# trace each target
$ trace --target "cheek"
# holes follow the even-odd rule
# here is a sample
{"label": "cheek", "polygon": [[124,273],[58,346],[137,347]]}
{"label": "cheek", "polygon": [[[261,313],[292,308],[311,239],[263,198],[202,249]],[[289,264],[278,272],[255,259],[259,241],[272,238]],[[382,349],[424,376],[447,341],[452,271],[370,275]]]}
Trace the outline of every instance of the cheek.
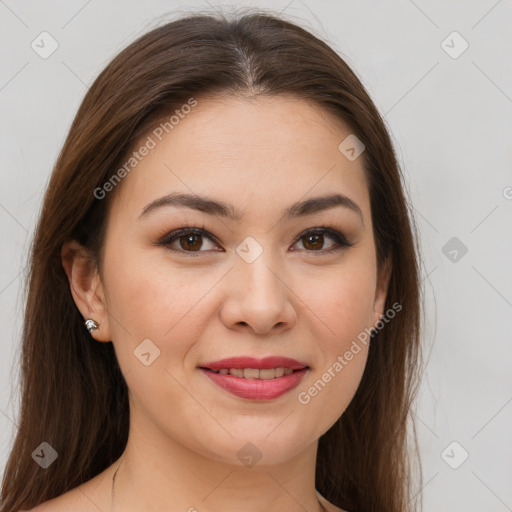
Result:
{"label": "cheek", "polygon": [[323,347],[325,351],[332,354],[332,350],[340,350],[361,332],[372,325],[373,317],[375,293],[375,274],[370,261],[366,263],[364,256],[355,258],[334,269],[323,270],[306,278],[301,278],[299,295],[304,304],[304,315],[316,321],[318,325],[318,331],[325,335]]}
{"label": "cheek", "polygon": [[344,412],[354,397],[365,369],[368,352],[370,327],[372,318],[374,289],[372,280],[367,271],[347,273],[340,271],[337,278],[326,279],[318,284],[322,284],[322,293],[305,293],[308,288],[304,288],[304,301],[316,315],[309,314],[308,318],[316,324],[315,332],[319,354],[318,364],[310,378],[297,391],[297,402],[309,429],[314,430],[320,435],[326,432]]}
{"label": "cheek", "polygon": [[366,259],[362,256],[353,260],[353,265],[348,262],[335,271],[316,275],[314,279],[303,280],[299,294],[307,307],[303,313],[313,325],[313,335],[317,341],[318,350],[322,353],[316,370],[309,380],[297,391],[297,401],[308,412],[305,420],[315,424],[315,428],[327,430],[343,413],[351,401],[360,383],[367,361],[370,328],[372,324],[375,292],[375,274],[372,270],[371,258]]}
{"label": "cheek", "polygon": [[158,332],[157,328],[159,323],[171,324],[174,317],[179,316],[181,310],[185,309],[189,300],[194,294],[194,290],[187,286],[179,273],[168,268],[160,268],[152,263],[150,258],[144,258],[142,253],[132,252],[127,250],[106,268],[106,275],[110,291],[109,309],[126,323],[126,328],[131,332],[135,331],[138,335],[149,336],[150,333],[154,335]]}
{"label": "cheek", "polygon": [[203,332],[207,323],[211,321],[211,305],[208,298],[224,272],[200,272],[196,269],[173,266],[163,258],[156,262],[142,252],[131,254],[126,253],[107,269],[109,286],[109,312],[112,318],[111,327],[112,340],[129,356],[143,340],[149,339],[160,349],[159,363],[168,367],[176,366],[176,361],[184,361],[186,353]]}
{"label": "cheek", "polygon": [[358,342],[345,347],[332,355],[322,367],[318,369],[314,376],[297,391],[297,398],[298,406],[308,430],[314,430],[318,436],[323,435],[343,414],[355,395],[365,369],[368,352],[368,346]]}

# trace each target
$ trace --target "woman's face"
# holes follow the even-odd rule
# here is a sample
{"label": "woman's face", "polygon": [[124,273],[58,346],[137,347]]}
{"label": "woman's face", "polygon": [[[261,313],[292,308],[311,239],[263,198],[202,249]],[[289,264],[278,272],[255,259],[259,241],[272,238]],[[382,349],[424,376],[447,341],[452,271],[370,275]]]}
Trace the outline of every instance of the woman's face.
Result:
{"label": "woman's face", "polygon": [[[241,448],[267,464],[279,463],[298,454],[327,431],[346,409],[358,386],[367,360],[367,347],[357,336],[374,326],[383,312],[387,282],[378,278],[368,189],[363,170],[363,158],[349,159],[337,147],[351,132],[347,127],[308,102],[288,96],[255,99],[219,98],[203,99],[164,136],[149,133],[155,144],[115,189],[108,220],[102,276],[106,312],[100,331],[106,340],[112,340],[130,392],[131,428],[147,429],[149,442],[177,443],[213,460],[243,465]],[[218,373],[212,381],[211,372],[200,368],[224,358],[247,358],[288,357],[308,366],[305,370],[271,380],[254,380]],[[187,197],[188,206],[167,203],[160,198],[179,194]],[[170,233],[181,228],[194,228],[201,231],[179,233],[171,240]],[[320,200],[337,194],[346,198],[336,202]],[[135,150],[147,143],[147,135],[139,140]],[[274,361],[272,367],[286,367],[292,364]],[[260,376],[273,377],[272,372],[262,372]],[[241,362],[247,369],[256,366]]]}

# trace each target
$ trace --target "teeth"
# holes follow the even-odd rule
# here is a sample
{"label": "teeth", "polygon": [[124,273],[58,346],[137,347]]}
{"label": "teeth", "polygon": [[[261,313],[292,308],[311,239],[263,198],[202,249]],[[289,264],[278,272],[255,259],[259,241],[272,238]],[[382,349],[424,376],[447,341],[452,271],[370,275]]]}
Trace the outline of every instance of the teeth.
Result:
{"label": "teeth", "polygon": [[[267,380],[274,379],[276,376],[276,370],[274,369],[262,369],[258,371],[259,375],[255,377],[260,379]],[[244,376],[247,377],[247,370],[245,370]]]}
{"label": "teeth", "polygon": [[260,377],[260,370],[256,369],[245,369],[244,368],[243,373],[244,378],[249,379],[256,379]]}
{"label": "teeth", "polygon": [[241,369],[237,369],[233,368],[229,369],[225,368],[218,370],[214,370],[214,372],[219,374],[226,375],[230,374],[237,377],[249,379],[253,379],[270,380],[276,378],[282,377],[284,375],[289,375],[294,372],[292,369],[279,367],[280,368],[268,369],[255,369],[251,368]]}

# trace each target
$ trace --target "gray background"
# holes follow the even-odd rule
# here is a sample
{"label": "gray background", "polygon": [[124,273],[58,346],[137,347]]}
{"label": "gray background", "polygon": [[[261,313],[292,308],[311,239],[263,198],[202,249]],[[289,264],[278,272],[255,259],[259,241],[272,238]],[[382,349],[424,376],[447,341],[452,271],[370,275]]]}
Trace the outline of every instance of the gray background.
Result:
{"label": "gray background", "polygon": [[[70,1],[48,2],[0,0],[1,67],[0,71],[1,177],[0,200],[1,251],[0,262],[1,387],[0,398],[0,466],[3,471],[15,430],[19,403],[16,386],[23,301],[23,283],[28,249],[51,170],[86,88],[113,56],[136,37],[178,14],[223,5],[270,7],[313,31],[340,52],[365,84],[386,121],[396,146],[414,208],[421,238],[427,321],[425,336],[427,364],[417,406],[412,415],[416,418],[424,476],[422,492],[425,511],[512,511],[512,375],[511,314],[512,302],[511,253],[512,182],[510,141],[512,132],[511,1],[342,1],[240,2],[233,4],[165,1]],[[31,48],[31,44],[45,30],[58,42],[58,49],[45,60]],[[460,55],[464,42],[451,34],[456,30],[470,46]],[[470,455],[461,465],[465,451]],[[461,243],[468,249],[462,256]]]}

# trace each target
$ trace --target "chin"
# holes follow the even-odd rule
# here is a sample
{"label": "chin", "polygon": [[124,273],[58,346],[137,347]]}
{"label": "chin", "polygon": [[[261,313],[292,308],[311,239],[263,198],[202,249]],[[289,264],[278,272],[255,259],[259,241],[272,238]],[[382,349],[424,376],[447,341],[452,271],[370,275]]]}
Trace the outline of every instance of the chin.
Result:
{"label": "chin", "polygon": [[245,431],[243,435],[237,436],[232,431],[233,437],[221,442],[214,447],[215,440],[211,440],[211,444],[207,447],[210,453],[209,457],[223,463],[240,466],[252,467],[256,465],[260,466],[271,466],[285,463],[297,456],[311,445],[315,439],[306,439],[302,436],[295,438],[290,431],[284,430],[278,432],[279,428],[275,429],[279,422],[272,428],[259,429],[253,437]]}

